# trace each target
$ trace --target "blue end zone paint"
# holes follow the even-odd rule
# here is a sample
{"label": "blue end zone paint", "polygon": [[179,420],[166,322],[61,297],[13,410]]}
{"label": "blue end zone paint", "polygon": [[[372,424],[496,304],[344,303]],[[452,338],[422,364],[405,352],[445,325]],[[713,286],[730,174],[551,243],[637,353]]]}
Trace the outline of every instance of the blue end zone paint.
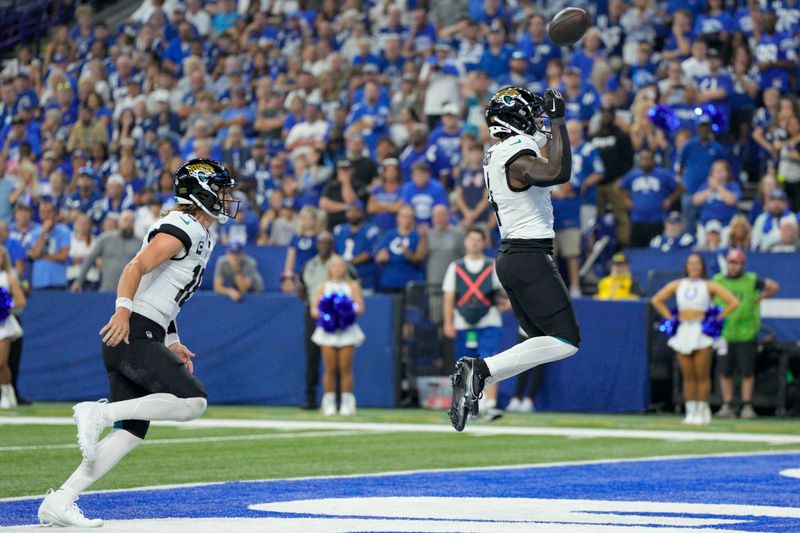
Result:
{"label": "blue end zone paint", "polygon": [[[299,517],[305,515],[251,511],[247,506],[259,503],[326,498],[415,496],[451,497],[460,495],[496,497],[672,502],[708,504],[734,504],[789,507],[800,507],[800,480],[780,476],[779,471],[800,466],[800,454],[783,454],[628,462],[537,468],[422,473],[385,476],[249,482],[233,482],[207,486],[84,495],[79,503],[87,516],[108,519],[237,517]],[[22,525],[34,523],[39,500],[0,502],[0,525]],[[768,531],[797,532],[800,528],[796,519],[747,517],[745,522],[728,528],[744,531]],[[727,526],[708,526],[708,530],[721,529]]]}

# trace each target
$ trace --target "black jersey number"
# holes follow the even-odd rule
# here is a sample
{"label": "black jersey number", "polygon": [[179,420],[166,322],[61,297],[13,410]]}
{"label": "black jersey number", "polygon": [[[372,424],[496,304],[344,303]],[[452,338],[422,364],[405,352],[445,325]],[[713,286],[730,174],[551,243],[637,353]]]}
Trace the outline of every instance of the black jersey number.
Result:
{"label": "black jersey number", "polygon": [[483,164],[484,166],[484,176],[486,187],[488,191],[488,200],[494,212],[497,222],[498,227],[501,227],[502,225],[499,215],[499,209],[497,204],[494,199],[491,187],[490,182],[488,171],[488,166],[493,152],[487,152],[485,155]]}
{"label": "black jersey number", "polygon": [[201,265],[197,265],[193,271],[193,276],[189,283],[182,289],[178,292],[174,300],[181,307],[185,304],[202,282],[205,269]]}

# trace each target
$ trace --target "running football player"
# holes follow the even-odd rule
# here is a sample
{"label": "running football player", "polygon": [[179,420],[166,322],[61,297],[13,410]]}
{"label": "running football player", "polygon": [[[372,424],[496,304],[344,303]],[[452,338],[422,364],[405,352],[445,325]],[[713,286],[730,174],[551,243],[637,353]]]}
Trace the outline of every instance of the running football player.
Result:
{"label": "running football player", "polygon": [[[542,99],[524,88],[511,86],[502,89],[493,96],[486,109],[486,118],[490,134],[499,141],[488,150],[484,158],[484,176],[489,202],[495,213],[502,239],[496,262],[496,273],[509,298],[517,320],[529,339],[497,355],[483,359],[463,357],[457,361],[455,373],[451,376],[453,392],[449,414],[453,428],[462,432],[470,414],[477,417],[479,400],[485,384],[501,381],[538,365],[563,359],[576,353],[580,342],[579,330],[568,291],[552,258],[554,231],[550,187],[568,182],[571,177],[571,152],[564,119],[565,101],[558,91],[546,90]],[[537,139],[547,140],[548,158],[542,155]],[[551,126],[548,141],[543,126],[544,118],[549,119]]]}
{"label": "running football player", "polygon": [[[238,202],[230,200],[230,190],[235,184],[224,164],[209,159],[193,159],[182,165],[174,175],[174,192],[178,205],[150,227],[140,251],[123,270],[117,289],[116,311],[100,332],[103,337],[103,357],[108,376],[111,401],[85,402],[75,405],[73,409],[83,461],[65,483],[56,491],[49,490],[37,512],[41,524],[57,526],[98,527],[104,525],[101,519],[87,519],[75,503],[80,493],[106,473],[144,440],[151,420],[188,421],[198,418],[206,409],[206,392],[201,382],[193,375],[192,352],[180,342],[174,321],[180,310],[201,283],[207,262],[215,242],[208,229],[214,221],[224,223],[238,211]],[[97,442],[103,430],[113,424],[113,429],[102,441]]]}

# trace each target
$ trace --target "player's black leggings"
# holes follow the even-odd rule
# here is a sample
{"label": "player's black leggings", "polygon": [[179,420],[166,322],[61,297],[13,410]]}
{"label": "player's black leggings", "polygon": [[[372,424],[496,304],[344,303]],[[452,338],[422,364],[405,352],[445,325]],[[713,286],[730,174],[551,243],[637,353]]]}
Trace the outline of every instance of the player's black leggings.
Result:
{"label": "player's black leggings", "polygon": [[[134,312],[130,318],[130,344],[121,343],[113,348],[103,344],[103,357],[109,380],[111,402],[115,402],[137,398],[156,393],[169,393],[181,398],[208,397],[202,382],[190,373],[182,361],[164,345],[165,330],[155,322]],[[116,427],[123,429],[140,438],[144,439],[149,427],[149,421],[141,420],[125,420],[117,423]]]}
{"label": "player's black leggings", "polygon": [[552,241],[548,239],[536,239],[534,240],[504,240],[499,249],[496,265],[497,275],[507,294],[518,322],[529,337],[544,336],[553,336],[564,340],[577,347],[581,344],[579,328],[567,289],[548,250],[552,250]]}

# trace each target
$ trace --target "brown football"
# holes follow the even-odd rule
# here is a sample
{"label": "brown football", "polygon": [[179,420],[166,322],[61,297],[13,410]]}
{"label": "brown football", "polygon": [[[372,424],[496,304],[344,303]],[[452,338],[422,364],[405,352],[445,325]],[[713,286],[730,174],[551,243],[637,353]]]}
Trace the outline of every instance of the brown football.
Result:
{"label": "brown football", "polygon": [[555,44],[562,45],[571,45],[580,40],[588,28],[590,23],[590,19],[589,15],[584,9],[572,7],[564,9],[555,15],[550,24],[548,30],[550,38]]}

